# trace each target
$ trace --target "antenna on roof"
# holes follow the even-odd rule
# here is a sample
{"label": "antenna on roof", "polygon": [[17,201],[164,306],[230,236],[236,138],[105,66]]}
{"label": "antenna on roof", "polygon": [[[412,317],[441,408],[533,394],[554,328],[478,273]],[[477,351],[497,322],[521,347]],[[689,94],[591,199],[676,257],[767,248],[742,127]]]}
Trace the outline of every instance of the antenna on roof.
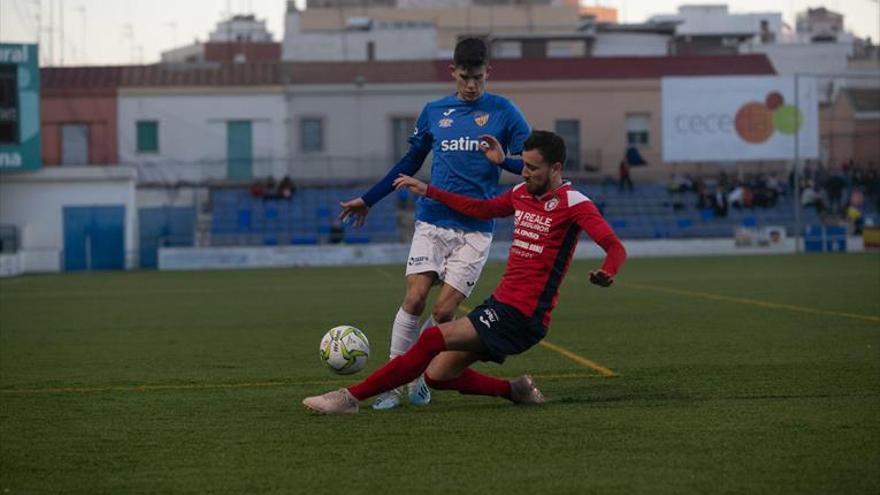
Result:
{"label": "antenna on roof", "polygon": [[88,51],[86,47],[87,20],[87,16],[86,14],[87,10],[85,5],[81,4],[74,9],[81,15],[82,24],[81,35],[81,41],[79,49],[80,56],[78,62],[83,65],[87,64],[86,58]]}

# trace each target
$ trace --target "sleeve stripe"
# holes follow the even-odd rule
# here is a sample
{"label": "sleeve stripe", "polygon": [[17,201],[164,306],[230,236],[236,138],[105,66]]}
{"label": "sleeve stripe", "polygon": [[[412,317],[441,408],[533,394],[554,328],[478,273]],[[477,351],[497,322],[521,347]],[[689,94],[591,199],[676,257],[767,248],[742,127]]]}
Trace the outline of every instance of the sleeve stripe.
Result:
{"label": "sleeve stripe", "polygon": [[572,190],[567,191],[568,206],[571,207],[583,202],[587,201],[591,201],[589,198],[578,191]]}

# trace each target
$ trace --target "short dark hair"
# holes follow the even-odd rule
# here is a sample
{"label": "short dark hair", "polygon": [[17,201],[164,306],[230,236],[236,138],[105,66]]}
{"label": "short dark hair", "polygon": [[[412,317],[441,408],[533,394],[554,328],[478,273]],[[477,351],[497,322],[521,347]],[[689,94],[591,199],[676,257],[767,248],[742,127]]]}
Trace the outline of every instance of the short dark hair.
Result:
{"label": "short dark hair", "polygon": [[564,165],[566,158],[566,148],[564,140],[558,135],[551,131],[537,130],[533,130],[523,144],[523,149],[526,151],[537,149],[547,163],[551,165],[558,162]]}
{"label": "short dark hair", "polygon": [[481,38],[464,38],[457,43],[454,52],[453,62],[455,66],[468,69],[482,66],[488,64],[488,52],[486,44]]}

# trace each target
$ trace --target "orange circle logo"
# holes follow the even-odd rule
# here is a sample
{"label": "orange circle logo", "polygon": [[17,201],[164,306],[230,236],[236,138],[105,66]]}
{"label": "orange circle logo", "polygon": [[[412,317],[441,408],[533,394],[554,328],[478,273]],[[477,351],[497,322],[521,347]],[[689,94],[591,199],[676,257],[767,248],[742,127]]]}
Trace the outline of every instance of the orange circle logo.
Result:
{"label": "orange circle logo", "polygon": [[774,130],[772,113],[762,102],[749,102],[741,107],[737,112],[735,116],[735,128],[740,137],[745,141],[751,143],[760,143],[766,141],[772,134]]}

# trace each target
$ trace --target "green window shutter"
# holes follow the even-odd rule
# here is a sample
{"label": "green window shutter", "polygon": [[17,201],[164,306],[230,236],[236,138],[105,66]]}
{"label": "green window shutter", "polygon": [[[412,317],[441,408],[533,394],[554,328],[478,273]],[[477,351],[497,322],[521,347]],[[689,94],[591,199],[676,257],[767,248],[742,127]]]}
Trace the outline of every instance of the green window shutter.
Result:
{"label": "green window shutter", "polygon": [[159,152],[158,129],[158,121],[137,121],[137,151],[141,153],[146,152]]}

